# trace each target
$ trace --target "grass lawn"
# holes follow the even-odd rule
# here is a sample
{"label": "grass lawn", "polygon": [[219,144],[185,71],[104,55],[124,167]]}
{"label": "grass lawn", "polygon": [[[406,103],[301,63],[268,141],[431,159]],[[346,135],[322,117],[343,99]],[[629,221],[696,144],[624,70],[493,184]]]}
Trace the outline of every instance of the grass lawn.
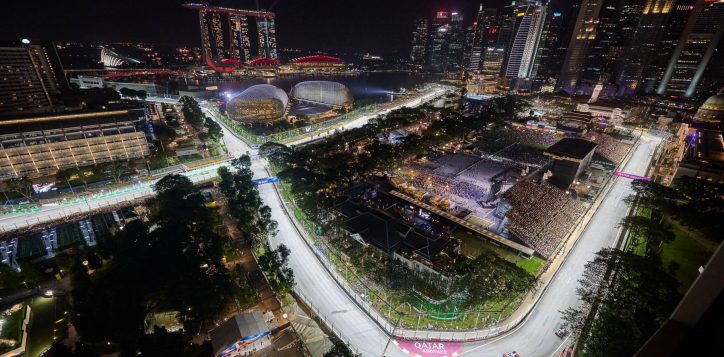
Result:
{"label": "grass lawn", "polygon": [[[640,235],[629,234],[628,239],[625,250],[629,251],[639,256],[644,256],[646,253],[646,242],[645,238]],[[651,218],[651,214],[652,212],[650,207],[640,205],[636,208],[635,215],[640,216],[648,218]]]}
{"label": "grass lawn", "polygon": [[702,237],[692,238],[690,233],[674,222],[672,229],[676,236],[674,240],[664,245],[661,256],[663,267],[668,267],[671,262],[676,262],[679,266],[675,276],[680,283],[679,292],[685,293],[694,281],[699,276],[698,267],[705,265],[713,253],[713,249],[701,243],[699,240],[706,239]]}
{"label": "grass lawn", "polygon": [[521,257],[513,251],[500,246],[496,246],[485,239],[473,235],[469,235],[462,229],[457,229],[453,236],[461,241],[461,251],[463,255],[475,257],[484,254],[494,254],[517,265],[533,276],[537,276],[541,269],[545,264],[546,260],[539,257],[534,256],[530,258]]}
{"label": "grass lawn", "polygon": [[544,265],[546,261],[545,259],[535,256],[531,256],[533,257],[527,258],[518,257],[516,262],[515,262],[517,266],[523,269],[531,275],[536,276]]}

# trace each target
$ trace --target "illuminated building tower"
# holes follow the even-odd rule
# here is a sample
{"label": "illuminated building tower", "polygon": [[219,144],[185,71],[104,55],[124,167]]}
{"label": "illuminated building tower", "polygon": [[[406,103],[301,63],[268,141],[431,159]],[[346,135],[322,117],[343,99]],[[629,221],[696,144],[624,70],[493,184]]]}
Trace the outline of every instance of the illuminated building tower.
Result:
{"label": "illuminated building tower", "polygon": [[438,72],[442,72],[455,71],[461,69],[463,56],[464,38],[464,34],[462,20],[462,14],[455,12],[450,13],[443,11],[439,11],[431,23],[428,44],[428,67],[431,71]]}
{"label": "illuminated building tower", "polygon": [[481,75],[485,78],[491,80],[497,80],[499,77],[502,70],[503,65],[505,56],[505,50],[501,48],[491,47],[485,48],[482,64],[481,71]]}
{"label": "illuminated building tower", "polygon": [[415,29],[413,33],[411,54],[410,57],[411,63],[417,66],[422,66],[425,64],[427,43],[428,37],[428,20],[426,19],[420,18],[415,20]]}
{"label": "illuminated building tower", "polygon": [[225,50],[224,41],[224,35],[222,26],[221,21],[221,15],[218,13],[209,13],[210,20],[209,24],[211,28],[209,30],[213,37],[212,48],[212,52],[216,54],[217,57],[222,58],[228,58],[228,55]]}
{"label": "illuminated building tower", "polygon": [[545,20],[546,6],[525,5],[518,8],[516,12],[516,25],[515,34],[512,44],[508,53],[508,58],[505,69],[505,77],[510,78],[526,79],[531,77],[542,31]]}
{"label": "illuminated building tower", "polygon": [[273,17],[257,17],[257,25],[259,46],[258,53],[260,57],[277,59],[277,56],[275,29],[275,22]]}
{"label": "illuminated building tower", "polygon": [[246,16],[236,15],[231,15],[229,18],[230,25],[231,49],[230,53],[233,59],[237,60],[240,62],[246,62],[252,60],[251,49],[251,45],[249,37],[248,21]]}
{"label": "illuminated building tower", "polygon": [[470,60],[468,69],[472,71],[479,71],[482,65],[482,62],[486,48],[496,46],[499,28],[497,25],[497,9],[493,8],[483,8],[481,3],[478,15],[477,20],[474,24],[474,35],[472,41],[472,45],[470,49]]}
{"label": "illuminated building tower", "polygon": [[531,90],[538,91],[546,87],[545,91],[552,92],[558,74],[559,74],[565,52],[560,50],[563,35],[563,17],[561,12],[550,11],[549,9],[542,33],[538,52],[534,67],[532,72],[535,73]]}
{"label": "illuminated building tower", "polygon": [[[463,57],[463,69],[468,70],[472,70],[473,67],[477,68],[477,64],[479,66],[480,56],[479,52],[473,54],[474,45],[476,28],[476,22],[472,25],[467,27],[465,31],[465,35]],[[475,66],[472,64],[475,63]],[[475,57],[475,59],[472,58]]]}
{"label": "illuminated building tower", "polygon": [[619,87],[618,94],[621,95],[633,94],[641,85],[643,72],[647,69],[657,50],[660,36],[667,22],[675,0],[647,0],[644,6],[641,18],[636,30],[622,59],[619,73],[619,77],[617,81]]}
{"label": "illuminated building tower", "polygon": [[0,42],[0,78],[3,79],[0,86],[0,116],[10,116],[23,114],[48,112],[53,109],[53,99],[64,90],[69,89],[69,85],[65,76],[54,46],[51,42],[38,42],[25,39],[17,41]]}
{"label": "illuminated building tower", "polygon": [[[201,33],[202,53],[204,62],[211,67],[218,71],[229,72],[237,68],[240,62],[247,62],[255,58],[266,58],[277,59],[274,13],[266,11],[256,11],[214,6],[197,3],[185,3],[184,7],[199,11],[199,22]],[[250,39],[250,27],[253,23],[256,27],[257,42],[253,43]],[[249,19],[253,18],[257,21],[253,22]]]}
{"label": "illuminated building tower", "polygon": [[696,0],[677,0],[669,16],[668,22],[664,27],[652,59],[648,67],[644,72],[643,77],[643,81],[644,85],[642,89],[643,93],[651,93],[656,91],[656,87],[660,84],[670,59],[675,50],[690,16],[695,8]]}
{"label": "illuminated building tower", "polygon": [[586,61],[597,35],[598,19],[601,8],[604,0],[582,0],[573,30],[557,87],[569,93],[574,93],[579,80],[579,75],[585,67]]}
{"label": "illuminated building tower", "polygon": [[666,94],[690,97],[694,95],[704,72],[716,49],[724,31],[724,1],[710,0],[697,0],[696,4],[665,71],[663,78],[657,89],[658,94]]}
{"label": "illuminated building tower", "polygon": [[595,91],[597,96],[602,95],[608,96],[615,94],[617,87],[615,83],[618,76],[616,71],[620,64],[620,60],[627,52],[630,40],[638,27],[643,7],[641,0],[604,0],[598,19],[597,34],[587,57],[575,89],[575,93],[587,95],[591,94]]}
{"label": "illuminated building tower", "polygon": [[445,58],[447,54],[448,41],[447,40],[449,29],[449,12],[436,12],[435,17],[431,23],[429,35],[427,55],[428,55],[428,59],[427,64],[430,70],[438,72],[442,72],[445,68]]}
{"label": "illuminated building tower", "polygon": [[463,54],[465,46],[465,29],[463,23],[463,17],[462,13],[456,12],[451,12],[448,50],[447,65],[448,70],[457,70],[461,69],[462,65]]}

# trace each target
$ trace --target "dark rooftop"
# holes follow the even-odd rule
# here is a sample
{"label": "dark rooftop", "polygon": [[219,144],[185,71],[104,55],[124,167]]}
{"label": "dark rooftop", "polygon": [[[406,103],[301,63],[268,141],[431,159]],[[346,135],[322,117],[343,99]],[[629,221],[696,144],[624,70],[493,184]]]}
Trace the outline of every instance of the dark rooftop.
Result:
{"label": "dark rooftop", "polygon": [[577,159],[583,159],[592,151],[596,148],[597,144],[584,139],[574,138],[564,138],[559,141],[547,149],[546,149],[544,153],[550,156],[552,155],[572,158]]}

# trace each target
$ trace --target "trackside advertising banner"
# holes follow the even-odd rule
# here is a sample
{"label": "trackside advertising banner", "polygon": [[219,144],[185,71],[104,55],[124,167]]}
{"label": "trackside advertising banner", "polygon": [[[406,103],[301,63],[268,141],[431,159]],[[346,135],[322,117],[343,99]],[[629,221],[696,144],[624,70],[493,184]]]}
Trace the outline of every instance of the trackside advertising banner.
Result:
{"label": "trackside advertising banner", "polygon": [[441,342],[421,341],[399,340],[395,340],[394,344],[404,352],[413,357],[453,357],[459,354],[462,343],[456,342]]}

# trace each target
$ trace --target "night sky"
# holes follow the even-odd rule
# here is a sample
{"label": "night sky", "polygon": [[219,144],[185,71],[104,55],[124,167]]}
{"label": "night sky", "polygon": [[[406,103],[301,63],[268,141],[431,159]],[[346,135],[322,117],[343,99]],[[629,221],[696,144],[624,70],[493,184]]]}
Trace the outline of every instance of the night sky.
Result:
{"label": "night sky", "polygon": [[[458,10],[464,12],[466,25],[474,21],[480,0],[368,0],[364,1],[340,0],[259,0],[260,7],[268,8],[277,13],[277,35],[279,48],[299,48],[306,51],[321,50],[347,50],[370,51],[383,54],[398,51],[404,54],[409,51],[413,19],[420,16],[431,17],[434,11],[448,9]],[[183,0],[131,0],[123,1],[95,0],[39,1],[4,1],[0,13],[0,39],[32,38],[37,39],[95,41],[135,41],[165,43],[177,45],[198,45],[200,41],[198,18],[195,12],[181,7]],[[213,1],[212,5],[223,5],[251,9],[255,8],[255,0]],[[496,5],[502,0],[487,0],[488,7]]]}

